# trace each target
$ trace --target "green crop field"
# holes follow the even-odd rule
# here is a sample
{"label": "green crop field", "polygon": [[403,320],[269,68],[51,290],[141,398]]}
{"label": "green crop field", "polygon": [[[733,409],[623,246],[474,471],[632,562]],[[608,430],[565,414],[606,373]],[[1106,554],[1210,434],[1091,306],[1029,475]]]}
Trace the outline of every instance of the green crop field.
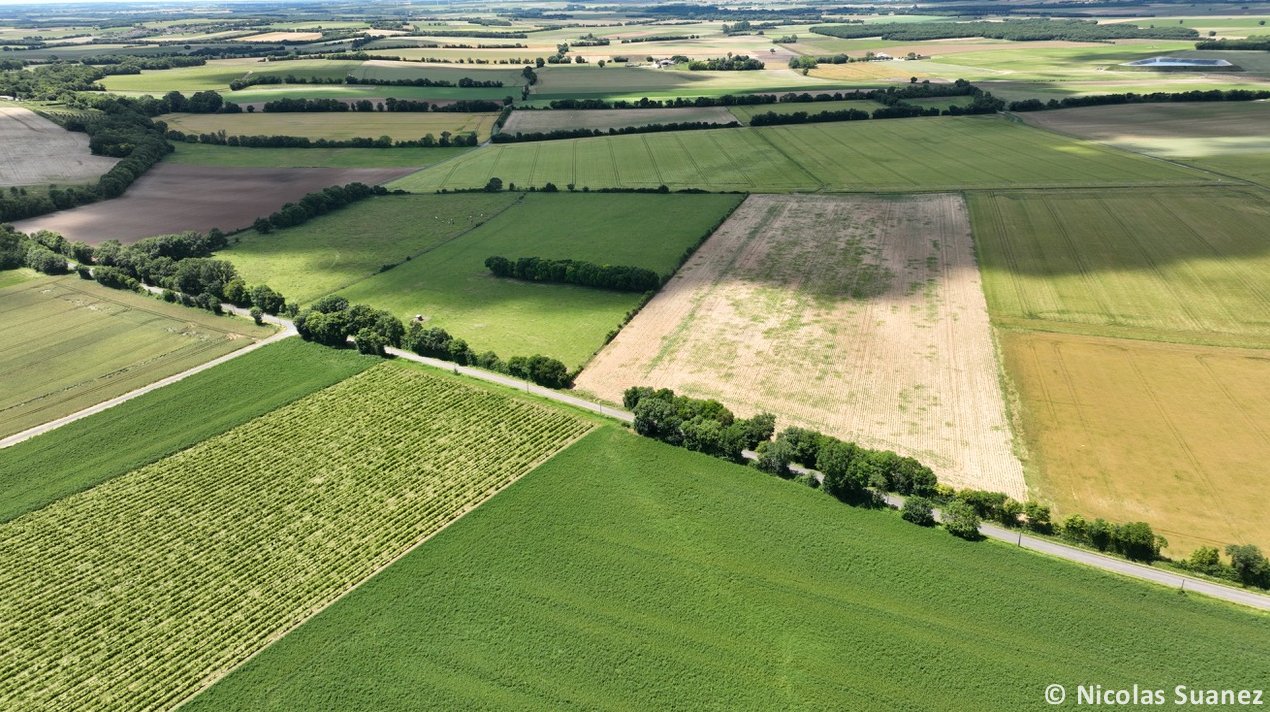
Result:
{"label": "green crop field", "polygon": [[1021,118],[1032,125],[1154,156],[1182,160],[1222,155],[1238,155],[1270,152],[1270,139],[1263,128],[1270,120],[1270,102],[1252,102],[1139,104],[1098,106],[1046,111],[1020,113]]}
{"label": "green crop field", "polygon": [[1226,155],[1217,155],[1200,158],[1188,158],[1185,162],[1200,168],[1235,177],[1255,183],[1263,187],[1270,188],[1270,152]]}
{"label": "green crop field", "polygon": [[1216,177],[1050,133],[995,117],[937,117],[633,135],[492,146],[481,148],[443,165],[402,178],[389,186],[416,191],[480,187],[492,176],[521,185],[568,184],[593,187],[692,187],[759,192],[874,190],[949,190],[992,187],[1150,185],[1215,182]]}
{"label": "green crop field", "polygon": [[382,196],[358,203],[300,226],[262,235],[251,231],[240,235],[240,242],[218,256],[230,260],[249,283],[266,283],[298,303],[305,303],[374,275],[384,264],[397,263],[432,249],[464,233],[515,203],[516,195],[475,193],[454,195]]}
{"label": "green crop field", "polygon": [[250,75],[270,75],[308,77],[341,78],[360,67],[361,61],[302,60],[268,63],[252,58],[209,61],[206,65],[163,70],[151,70],[132,75],[112,75],[102,80],[102,84],[110,91],[127,92],[149,92],[157,95],[171,91],[189,92],[210,90],[227,92],[228,99],[238,101],[235,94],[228,93],[228,86],[231,81]]}
{"label": "green crop field", "polygon": [[971,216],[989,309],[996,323],[1023,328],[1201,344],[1270,347],[1270,259],[1264,227],[1267,214],[1260,191],[1229,188],[1208,190],[1138,191],[992,194],[970,196]]}
{"label": "green crop field", "polygon": [[7,521],[191,446],[295,400],[351,376],[379,362],[351,351],[335,350],[288,338],[124,403],[0,451],[0,522]]}
{"label": "green crop field", "polygon": [[181,164],[229,167],[292,168],[324,167],[337,168],[368,167],[426,167],[449,160],[471,149],[467,148],[397,148],[389,150],[344,148],[338,149],[304,148],[246,148],[204,144],[173,142],[175,151],[163,160]]}
{"label": "green crop field", "polygon": [[429,133],[438,138],[444,131],[457,136],[476,133],[480,141],[488,140],[497,113],[427,112],[310,112],[262,113],[230,114],[171,114],[164,117],[170,128],[190,134],[216,133],[223,130],[227,135],[254,136],[282,135],[335,140],[388,136],[395,140],[417,140]]}
{"label": "green crop field", "polygon": [[62,708],[141,711],[167,709],[535,466],[593,426],[560,411],[407,367],[383,364],[176,454],[0,526],[0,632],[7,644],[0,653],[0,697],[7,707],[34,712]]}
{"label": "green crop field", "polygon": [[740,195],[592,195],[566,194],[529,194],[519,203],[471,232],[391,270],[356,283],[336,293],[355,303],[367,303],[408,318],[421,313],[430,326],[439,326],[466,340],[475,351],[493,350],[504,358],[539,353],[559,359],[571,368],[582,364],[603,345],[606,334],[617,327],[626,313],[637,305],[641,295],[569,285],[530,283],[493,277],[483,265],[488,256],[567,258],[606,264],[638,266],[666,274],[677,266],[679,257],[742,200]]}
{"label": "green crop field", "polygon": [[0,390],[0,435],[12,434],[66,415],[224,355],[274,333],[272,327],[256,326],[246,319],[218,317],[206,311],[169,304],[139,294],[106,288],[72,275],[23,282],[0,290],[0,330],[9,337],[0,349],[0,373],[5,373],[5,384]]}
{"label": "green crop field", "polygon": [[413,62],[397,62],[377,60],[369,60],[350,73],[359,79],[393,80],[426,78],[434,81],[443,80],[457,83],[465,77],[479,82],[492,81],[500,81],[504,83],[504,89],[510,93],[519,93],[519,88],[526,83],[520,67],[508,68],[489,68],[482,66],[452,66]]}
{"label": "green crop field", "polygon": [[997,544],[970,543],[904,522],[892,513],[847,508],[820,492],[608,427],[591,434],[448,530],[401,560],[192,701],[190,712],[338,710],[387,712],[422,709],[505,710],[721,709],[1040,710],[1046,685],[1064,684],[1071,701],[1077,685],[1113,679],[1171,692],[1178,683],[1241,690],[1270,675],[1270,659],[1249,652],[1270,646],[1270,618]]}
{"label": "green crop field", "polygon": [[465,99],[503,100],[507,95],[517,95],[517,89],[503,87],[485,88],[432,87],[329,84],[284,84],[280,85],[260,85],[230,93],[224,93],[226,100],[241,104],[268,102],[284,98],[331,99],[368,99],[379,101],[387,97],[431,101],[449,101]]}

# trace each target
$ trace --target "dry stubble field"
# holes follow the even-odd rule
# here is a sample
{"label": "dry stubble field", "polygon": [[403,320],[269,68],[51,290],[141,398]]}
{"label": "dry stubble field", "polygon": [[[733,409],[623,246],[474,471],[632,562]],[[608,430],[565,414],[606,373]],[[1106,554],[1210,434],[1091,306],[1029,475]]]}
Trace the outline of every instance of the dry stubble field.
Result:
{"label": "dry stubble field", "polygon": [[89,141],[87,134],[66,131],[56,124],[26,109],[0,106],[0,186],[18,186],[51,184],[75,184],[93,181],[114,166],[118,159],[91,155],[88,145]]}
{"label": "dry stubble field", "polygon": [[924,460],[949,484],[994,489],[1022,498],[1026,491],[1021,466],[1012,449],[985,302],[973,256],[966,207],[958,195],[932,195],[895,198],[848,196],[762,196],[750,197],[645,308],[580,375],[578,387],[608,400],[620,400],[622,390],[633,385],[668,387],[692,396],[717,398],[744,416],[765,409],[778,415],[778,427],[801,425]]}

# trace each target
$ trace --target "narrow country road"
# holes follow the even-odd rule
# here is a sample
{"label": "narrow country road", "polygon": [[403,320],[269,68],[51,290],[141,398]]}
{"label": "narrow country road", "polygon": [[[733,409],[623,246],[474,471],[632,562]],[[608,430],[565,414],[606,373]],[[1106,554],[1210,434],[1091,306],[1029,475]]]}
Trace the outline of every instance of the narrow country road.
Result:
{"label": "narrow country road", "polygon": [[[985,536],[1056,557],[1130,577],[1188,591],[1193,591],[1227,601],[1270,612],[1270,596],[1207,581],[1109,556],[986,523],[980,526],[980,532]],[[391,356],[523,391],[527,393],[632,424],[635,417],[629,411],[592,402],[567,393],[543,387],[501,374],[465,366],[389,347],[385,350]],[[282,327],[282,331],[272,337],[179,374],[49,423],[0,440],[0,449],[103,410],[174,382],[268,344],[297,334],[293,322],[278,317],[264,316],[265,321]],[[887,503],[896,508],[903,506],[904,498],[890,494],[881,494]],[[819,472],[791,465],[791,470],[823,479]],[[246,310],[226,304],[223,309],[240,316],[249,316]],[[752,460],[756,458],[755,452],[745,451],[743,456]]]}

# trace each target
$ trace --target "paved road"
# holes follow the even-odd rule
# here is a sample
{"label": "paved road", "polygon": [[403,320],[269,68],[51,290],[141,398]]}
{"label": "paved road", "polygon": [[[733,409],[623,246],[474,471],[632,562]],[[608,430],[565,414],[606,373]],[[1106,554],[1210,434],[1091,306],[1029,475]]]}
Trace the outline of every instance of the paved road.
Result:
{"label": "paved road", "polygon": [[[1189,591],[1193,591],[1231,602],[1270,611],[1270,596],[1202,580],[1082,549],[989,524],[982,524],[979,530],[983,535],[1060,558],[1135,578]],[[386,351],[392,356],[524,391],[537,396],[586,410],[627,423],[633,422],[633,414],[625,410],[594,403],[567,393],[539,386],[504,375],[423,356],[389,347]],[[282,318],[265,316],[265,321],[284,327],[280,333],[256,344],[119,397],[37,428],[0,440],[1,448],[82,418],[226,361],[267,344],[296,334],[293,323]],[[882,494],[883,498],[893,507],[903,506],[904,498],[890,494]],[[796,466],[790,466],[796,472],[810,474],[822,479],[820,473]],[[229,305],[222,305],[225,309],[239,315],[246,316],[248,311]],[[755,459],[756,453],[744,451],[745,458]]]}

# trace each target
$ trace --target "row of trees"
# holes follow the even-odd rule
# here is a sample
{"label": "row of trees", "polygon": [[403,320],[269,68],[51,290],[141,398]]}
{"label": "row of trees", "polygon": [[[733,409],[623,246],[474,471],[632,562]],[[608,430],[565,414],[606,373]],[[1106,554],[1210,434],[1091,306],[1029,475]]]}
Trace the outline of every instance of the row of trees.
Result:
{"label": "row of trees", "polygon": [[710,58],[706,60],[697,60],[688,62],[688,69],[694,71],[741,71],[762,70],[765,66],[764,62],[746,55],[734,55],[721,58]]}
{"label": "row of trees", "polygon": [[724,106],[747,106],[786,103],[809,103],[829,101],[860,100],[870,100],[889,105],[910,99],[974,96],[985,92],[962,78],[950,84],[934,84],[928,81],[915,82],[902,86],[892,86],[882,89],[812,94],[806,93],[724,95],[716,97],[707,96],[691,98],[679,97],[663,100],[644,98],[635,101],[591,99],[564,99],[550,101],[550,109],[587,110],[668,108]]}
{"label": "row of trees", "polygon": [[485,262],[485,266],[497,277],[530,281],[573,284],[620,291],[647,292],[657,290],[662,284],[662,277],[651,270],[637,267],[609,265],[597,265],[589,262],[567,259],[555,260],[536,257],[524,257],[513,261],[501,256],[490,256]]}
{"label": "row of trees", "polygon": [[1197,50],[1219,50],[1270,51],[1270,37],[1265,36],[1236,39],[1205,40],[1197,42],[1195,46]]}
{"label": "row of trees", "polygon": [[623,392],[623,405],[634,412],[634,430],[641,435],[735,462],[743,462],[743,450],[751,450],[772,437],[775,419],[771,414],[761,413],[747,420],[736,418],[733,413],[716,400],[705,400],[676,395],[670,388],[657,390],[647,387],[632,387]]}
{"label": "row of trees", "polygon": [[376,195],[386,195],[390,192],[382,186],[369,186],[357,181],[343,186],[332,186],[322,190],[306,194],[296,203],[287,203],[267,218],[257,218],[253,223],[252,228],[262,234],[268,234],[276,228],[283,228],[299,225],[317,216],[323,215]]}
{"label": "row of trees", "polygon": [[1144,28],[1128,23],[1100,24],[1094,20],[1028,18],[999,21],[888,23],[820,25],[809,28],[813,33],[844,39],[855,39],[873,37],[896,41],[917,41],[973,37],[980,37],[1018,41],[1048,41],[1052,40],[1089,41],[1128,39],[1165,39],[1182,40],[1195,38],[1198,33],[1193,29],[1180,26],[1152,27]]}
{"label": "row of trees", "polygon": [[543,132],[517,132],[513,133],[501,132],[492,136],[491,140],[496,143],[526,142],[604,136],[673,131],[681,131],[740,127],[739,121],[731,121],[725,124],[700,121],[659,124],[651,124],[639,126],[611,127],[607,131],[600,129],[560,129]]}
{"label": "row of trees", "polygon": [[349,75],[343,77],[329,76],[307,76],[291,74],[253,74],[248,76],[232,80],[229,84],[230,91],[236,91],[259,85],[302,84],[337,84],[379,86],[442,87],[451,88],[495,88],[504,86],[504,82],[497,80],[478,80],[463,76],[456,81],[442,79],[416,78],[385,79],[368,77],[360,78]]}
{"label": "row of trees", "polygon": [[439,138],[429,133],[417,140],[406,139],[394,140],[386,136],[375,139],[367,137],[337,140],[287,136],[239,136],[227,135],[223,132],[203,134],[187,134],[177,131],[168,131],[167,136],[168,140],[254,148],[419,148],[471,146],[479,145],[476,133],[456,136],[444,131]]}
{"label": "row of trees", "polygon": [[382,102],[372,103],[369,99],[350,103],[335,99],[283,98],[264,103],[262,110],[267,113],[376,111],[423,112],[431,111],[440,112],[473,113],[498,112],[502,110],[507,102],[479,99],[464,99],[445,104],[431,104],[425,101],[403,100],[390,98]]}
{"label": "row of trees", "polygon": [[1068,97],[1061,99],[1053,99],[1043,102],[1038,99],[1033,99],[1010,102],[1007,107],[1008,111],[1024,112],[1087,106],[1122,104],[1148,103],[1248,101],[1258,101],[1270,98],[1270,91],[1262,90],[1196,90],[1185,92],[1159,92],[1148,94],[1126,93]]}
{"label": "row of trees", "polygon": [[[1112,523],[1100,518],[1089,521],[1075,513],[1055,524],[1049,507],[1033,500],[1020,503],[1003,493],[970,489],[957,490],[940,483],[932,470],[917,460],[888,451],[873,450],[809,429],[787,428],[773,439],[774,417],[764,413],[748,421],[739,420],[719,401],[688,398],[665,388],[631,387],[624,392],[623,405],[635,414],[634,427],[637,433],[683,447],[740,462],[744,448],[756,451],[752,466],[770,474],[820,488],[841,501],[862,506],[880,506],[877,492],[892,492],[907,497],[900,514],[906,520],[925,527],[937,524],[933,508],[940,507],[942,524],[951,534],[973,540],[980,538],[979,526],[986,520],[1009,528],[1024,528],[1041,535],[1056,535],[1070,542],[1144,562],[1156,561],[1168,543],[1145,522]],[[1176,566],[1180,568],[1257,587],[1270,588],[1270,562],[1255,545],[1228,545],[1225,550],[1231,563],[1223,563],[1216,547],[1202,547]],[[794,464],[807,469],[795,478]],[[810,471],[819,470],[823,483]]]}

